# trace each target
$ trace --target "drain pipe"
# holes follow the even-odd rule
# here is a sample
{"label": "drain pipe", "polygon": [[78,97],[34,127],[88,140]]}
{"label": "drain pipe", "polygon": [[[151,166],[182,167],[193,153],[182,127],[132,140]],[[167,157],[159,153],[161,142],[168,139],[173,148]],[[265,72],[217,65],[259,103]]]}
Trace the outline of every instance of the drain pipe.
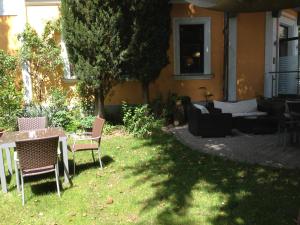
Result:
{"label": "drain pipe", "polygon": [[229,67],[229,14],[228,12],[224,12],[224,50],[224,80],[223,85],[224,101],[228,101],[229,94],[228,91],[228,85],[229,77],[228,79]]}

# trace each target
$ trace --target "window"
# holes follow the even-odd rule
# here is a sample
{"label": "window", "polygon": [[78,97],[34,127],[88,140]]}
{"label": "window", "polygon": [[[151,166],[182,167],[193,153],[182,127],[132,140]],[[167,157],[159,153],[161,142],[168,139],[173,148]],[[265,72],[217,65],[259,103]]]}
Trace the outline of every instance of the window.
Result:
{"label": "window", "polygon": [[280,57],[288,56],[288,51],[289,47],[288,45],[288,41],[284,39],[290,38],[289,37],[289,30],[288,26],[282,25],[280,25],[279,30],[279,36],[281,41],[280,44],[279,49]]}
{"label": "window", "polygon": [[174,59],[175,71],[175,75],[180,76],[193,77],[207,75],[211,75],[211,58],[210,40],[211,36],[210,31],[210,18],[204,17],[198,18],[176,18],[174,21],[174,45],[175,55]]}
{"label": "window", "polygon": [[22,6],[19,2],[18,0],[0,0],[0,16],[5,16],[18,15],[18,14],[22,8]]}

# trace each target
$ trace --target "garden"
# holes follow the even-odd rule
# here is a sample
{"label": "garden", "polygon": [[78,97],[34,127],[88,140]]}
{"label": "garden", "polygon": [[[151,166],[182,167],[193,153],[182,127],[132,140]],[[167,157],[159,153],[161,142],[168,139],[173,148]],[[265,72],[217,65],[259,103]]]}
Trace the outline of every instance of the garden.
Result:
{"label": "garden", "polygon": [[[169,63],[167,53],[170,30],[169,4],[163,1],[155,1],[154,5],[146,1],[133,1],[131,8],[116,0],[104,1],[89,1],[88,5],[79,1],[63,0],[61,10],[63,16],[60,20],[47,22],[44,31],[40,36],[28,23],[18,38],[23,44],[16,54],[9,54],[0,49],[0,132],[16,131],[18,127],[18,118],[46,117],[49,128],[62,128],[68,137],[67,144],[72,145],[72,135],[91,131],[96,117],[102,116],[106,119],[101,139],[101,146],[103,169],[99,169],[99,164],[93,161],[90,152],[79,152],[76,156],[76,174],[70,173],[71,183],[67,185],[62,182],[64,167],[60,162],[60,175],[61,198],[57,197],[55,179],[41,175],[26,180],[25,187],[26,203],[23,208],[14,176],[5,171],[5,175],[8,185],[8,193],[0,193],[0,224],[45,224],[49,225],[70,224],[192,224],[283,225],[296,224],[300,200],[299,186],[300,182],[299,170],[283,169],[232,161],[225,158],[205,154],[187,147],[177,140],[169,128],[186,123],[186,113],[190,98],[186,96],[179,96],[171,92],[166,97],[158,93],[155,98],[149,96],[149,86],[157,79],[162,68]],[[111,114],[105,108],[105,100],[114,86],[132,78],[141,83],[144,104],[131,104],[124,101],[117,116]],[[76,90],[68,91],[61,83],[64,66],[60,48],[61,33],[65,39],[69,54],[72,71],[77,77]],[[32,82],[32,100],[23,97],[30,96],[21,80],[19,75],[23,65],[28,67],[28,72]],[[70,151],[67,157],[71,172],[74,165]],[[89,44],[82,46],[82,40]],[[95,34],[102,38],[95,38]]]}

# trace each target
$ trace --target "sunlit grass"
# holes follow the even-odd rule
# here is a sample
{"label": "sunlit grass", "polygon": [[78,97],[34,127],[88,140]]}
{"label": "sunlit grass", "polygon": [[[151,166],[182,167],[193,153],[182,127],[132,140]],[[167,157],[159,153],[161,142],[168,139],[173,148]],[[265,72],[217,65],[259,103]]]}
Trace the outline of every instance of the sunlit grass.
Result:
{"label": "sunlit grass", "polygon": [[[25,224],[135,224],[212,224],[216,225],[231,224],[244,224],[287,225],[294,224],[300,205],[300,172],[275,169],[265,167],[242,164],[206,155],[190,150],[179,143],[171,136],[164,134],[160,134],[153,138],[142,140],[125,135],[103,139],[102,143],[103,149],[103,160],[106,165],[104,170],[100,170],[98,162],[94,165],[90,151],[77,154],[77,175],[72,178],[73,186],[64,188],[61,199],[57,196],[54,177],[26,182],[25,188],[26,205],[22,207],[20,194],[16,192],[14,176],[10,181],[8,194],[0,193],[0,225]],[[70,171],[72,171],[72,161],[70,161]]]}

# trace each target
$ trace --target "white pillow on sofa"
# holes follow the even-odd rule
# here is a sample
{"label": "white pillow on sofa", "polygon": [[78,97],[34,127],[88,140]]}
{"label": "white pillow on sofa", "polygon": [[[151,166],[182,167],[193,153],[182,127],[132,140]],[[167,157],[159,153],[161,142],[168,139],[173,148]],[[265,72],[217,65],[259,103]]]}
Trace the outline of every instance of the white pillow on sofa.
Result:
{"label": "white pillow on sofa", "polygon": [[209,113],[208,109],[204,106],[199,104],[193,104],[195,108],[200,109],[202,114],[209,114]]}
{"label": "white pillow on sofa", "polygon": [[235,103],[225,102],[215,101],[214,99],[214,107],[222,110],[222,113],[229,113],[233,114],[242,113],[257,112],[257,100],[255,99],[249,99],[251,100],[246,100],[237,102]]}

